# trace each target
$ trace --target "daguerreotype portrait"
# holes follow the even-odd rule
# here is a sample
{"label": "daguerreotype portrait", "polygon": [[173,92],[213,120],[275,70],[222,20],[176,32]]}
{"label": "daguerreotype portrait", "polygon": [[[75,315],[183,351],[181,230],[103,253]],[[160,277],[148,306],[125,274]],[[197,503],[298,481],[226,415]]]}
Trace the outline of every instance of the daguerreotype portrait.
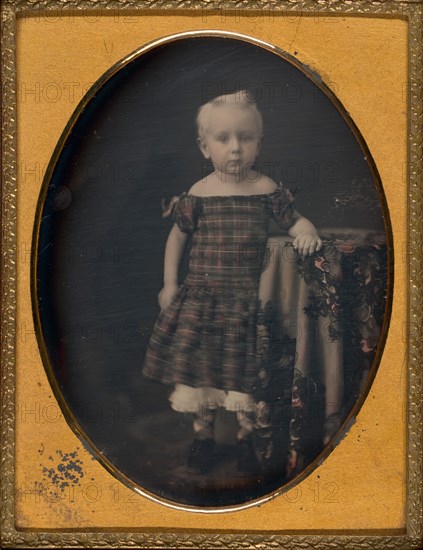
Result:
{"label": "daguerreotype portrait", "polygon": [[[77,118],[58,156],[40,208],[40,226],[36,228],[36,294],[42,343],[53,381],[81,430],[113,465],[144,490],[173,503],[210,507],[241,505],[269,495],[309,467],[341,429],[374,374],[386,334],[392,285],[389,275],[392,259],[389,213],[370,154],[343,109],[320,88],[312,74],[293,60],[247,39],[214,35],[170,39],[134,58],[104,83]],[[125,419],[117,430],[113,421],[118,414]]]}
{"label": "daguerreotype portrait", "polygon": [[[309,12],[307,5],[279,18],[269,7],[241,12],[197,10],[106,12],[58,10],[21,18],[19,40],[3,7],[3,35],[17,41],[17,73],[9,74],[7,52],[1,60],[5,86],[4,161],[4,286],[3,404],[14,424],[5,423],[3,480],[6,491],[3,537],[7,545],[40,544],[43,531],[56,547],[78,544],[174,548],[245,545],[305,547],[352,547],[369,535],[381,549],[389,538],[398,547],[419,548],[422,525],[415,517],[421,498],[417,436],[418,402],[416,376],[421,364],[421,347],[416,340],[422,308],[414,303],[421,284],[411,279],[422,259],[415,247],[422,237],[410,212],[422,200],[416,185],[422,166],[416,155],[416,132],[421,126],[422,97],[410,94],[417,81],[417,65],[408,66],[406,52],[421,52],[421,38],[411,45],[422,4],[392,4],[384,17],[377,18],[357,1],[359,18]],[[395,37],[387,59],[375,60],[376,37]],[[59,37],[50,54],[44,46],[47,36]],[[344,542],[331,535],[349,532]],[[18,138],[16,155],[9,137]],[[391,498],[389,517],[383,510]],[[27,36],[35,36],[32,50]],[[357,44],[356,59],[350,45]]]}

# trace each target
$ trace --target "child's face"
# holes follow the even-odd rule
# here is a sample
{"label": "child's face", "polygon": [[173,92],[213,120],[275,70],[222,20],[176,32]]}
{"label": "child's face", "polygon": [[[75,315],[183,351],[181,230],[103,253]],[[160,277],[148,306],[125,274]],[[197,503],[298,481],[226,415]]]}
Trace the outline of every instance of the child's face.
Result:
{"label": "child's face", "polygon": [[208,126],[205,130],[203,138],[199,138],[199,144],[204,157],[212,161],[216,170],[223,174],[233,175],[245,180],[247,171],[255,161],[260,148],[261,136],[256,116],[250,108],[224,104],[222,105],[214,106],[209,116]]}

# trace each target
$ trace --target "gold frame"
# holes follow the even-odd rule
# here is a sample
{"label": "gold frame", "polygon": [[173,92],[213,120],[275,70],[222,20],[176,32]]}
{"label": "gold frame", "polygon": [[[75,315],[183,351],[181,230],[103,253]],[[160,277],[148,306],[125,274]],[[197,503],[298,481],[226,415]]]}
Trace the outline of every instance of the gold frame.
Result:
{"label": "gold frame", "polygon": [[[15,387],[14,370],[16,346],[15,339],[16,300],[15,296],[17,243],[15,230],[16,222],[17,172],[16,159],[16,92],[14,84],[16,69],[15,59],[16,19],[43,9],[54,12],[67,4],[67,0],[41,1],[34,5],[28,0],[6,0],[2,6],[3,154],[3,239],[2,243],[3,275],[2,314],[2,466],[1,473],[2,495],[1,542],[3,547],[74,546],[122,546],[135,545],[143,547],[206,548],[212,545],[219,548],[246,547],[327,548],[331,547],[352,548],[362,545],[377,548],[419,548],[423,542],[422,499],[422,402],[421,371],[423,346],[419,332],[422,320],[422,252],[418,247],[409,254],[409,282],[408,419],[407,512],[406,535],[393,533],[337,535],[333,533],[297,534],[293,535],[225,533],[151,532],[59,532],[20,531],[15,528],[14,495],[14,457]],[[409,80],[411,92],[409,98],[409,242],[417,243],[422,235],[418,217],[422,208],[422,184],[421,138],[423,127],[423,93],[422,89],[423,43],[421,32],[423,21],[422,1],[411,1],[376,3],[360,0],[348,2],[333,0],[328,5],[318,4],[309,0],[284,1],[277,5],[265,2],[257,3],[248,0],[242,9],[272,8],[292,12],[313,12],[317,9],[324,14],[353,14],[403,17],[408,21],[409,35]],[[205,8],[200,2],[179,3],[176,7],[172,1],[145,0],[139,3],[127,0],[119,5],[119,9],[132,10],[159,9],[168,10]],[[83,10],[113,10],[116,6],[112,0],[99,1],[79,0],[76,7]],[[217,7],[229,10],[241,7],[234,2],[226,1],[217,5],[211,1],[205,6],[209,9]]]}

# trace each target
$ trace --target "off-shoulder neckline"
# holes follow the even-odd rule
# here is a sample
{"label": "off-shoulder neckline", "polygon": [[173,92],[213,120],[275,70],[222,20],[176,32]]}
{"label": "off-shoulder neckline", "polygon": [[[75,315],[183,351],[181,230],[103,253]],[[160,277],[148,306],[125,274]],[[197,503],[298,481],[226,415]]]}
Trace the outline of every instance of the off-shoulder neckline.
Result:
{"label": "off-shoulder neckline", "polygon": [[199,196],[191,194],[185,193],[186,196],[189,197],[196,199],[211,199],[234,198],[256,198],[269,197],[278,193],[278,190],[276,190],[270,193],[261,194],[241,195],[219,195],[203,196]]}

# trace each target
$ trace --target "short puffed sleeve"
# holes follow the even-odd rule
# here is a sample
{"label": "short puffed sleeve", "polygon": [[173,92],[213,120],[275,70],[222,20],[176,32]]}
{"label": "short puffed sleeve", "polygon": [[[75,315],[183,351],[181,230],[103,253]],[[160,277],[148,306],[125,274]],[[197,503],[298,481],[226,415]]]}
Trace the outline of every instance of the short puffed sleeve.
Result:
{"label": "short puffed sleeve", "polygon": [[173,214],[173,219],[183,233],[193,233],[197,228],[199,212],[199,202],[198,197],[193,196],[186,193],[182,193],[176,202]]}
{"label": "short puffed sleeve", "polygon": [[271,201],[272,216],[280,228],[285,229],[289,229],[295,222],[294,218],[295,206],[295,194],[297,190],[291,190],[285,187],[281,184],[279,184],[277,190],[270,195]]}

